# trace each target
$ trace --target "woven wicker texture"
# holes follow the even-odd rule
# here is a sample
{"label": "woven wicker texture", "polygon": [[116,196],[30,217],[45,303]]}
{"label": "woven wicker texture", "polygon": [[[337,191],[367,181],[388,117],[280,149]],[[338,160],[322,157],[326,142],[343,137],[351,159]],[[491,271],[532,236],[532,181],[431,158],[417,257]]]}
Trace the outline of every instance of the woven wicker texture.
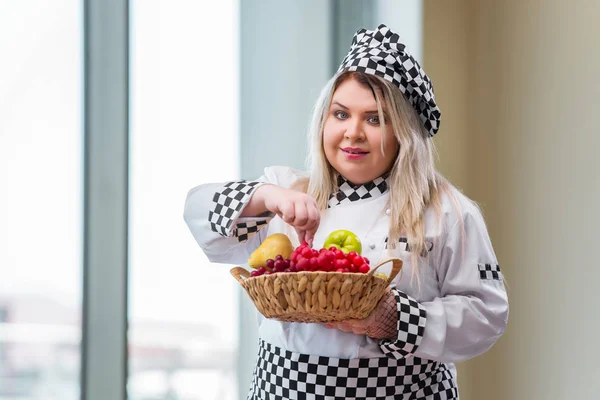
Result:
{"label": "woven wicker texture", "polygon": [[[327,322],[366,318],[379,302],[386,289],[402,268],[402,260],[395,258],[391,258],[382,261],[365,274],[358,273],[318,272],[277,273],[255,277],[251,277],[248,271],[241,267],[231,268],[231,273],[246,291],[260,313],[266,317],[291,322]],[[373,276],[377,269],[388,262],[393,262],[392,270],[387,280]]]}

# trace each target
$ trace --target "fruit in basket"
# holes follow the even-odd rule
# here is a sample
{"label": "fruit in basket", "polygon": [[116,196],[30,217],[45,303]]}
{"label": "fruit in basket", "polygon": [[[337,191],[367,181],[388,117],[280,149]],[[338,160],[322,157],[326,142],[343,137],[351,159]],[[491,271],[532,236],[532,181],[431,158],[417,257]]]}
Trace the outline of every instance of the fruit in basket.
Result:
{"label": "fruit in basket", "polygon": [[387,281],[388,279],[388,275],[383,272],[378,272],[373,275],[373,276],[378,277]]}
{"label": "fruit in basket", "polygon": [[370,271],[369,260],[354,251],[346,253],[334,246],[318,250],[310,248],[307,244],[304,243],[293,251],[290,257],[290,268],[284,272],[316,271],[335,272],[343,272],[366,273]]}
{"label": "fruit in basket", "polygon": [[[257,269],[261,267],[267,267],[267,261],[272,260],[274,264],[277,256],[281,256],[281,259],[288,259],[294,250],[293,246],[289,238],[285,234],[277,233],[268,236],[258,248],[254,251],[253,251],[248,260],[248,265],[252,268]],[[271,266],[269,270],[273,269]]]}
{"label": "fruit in basket", "polygon": [[336,230],[328,235],[326,239],[323,247],[327,249],[333,246],[345,253],[355,252],[360,255],[362,251],[362,245],[360,240],[357,235],[347,230]]}
{"label": "fruit in basket", "polygon": [[253,270],[250,274],[251,277],[259,276],[264,274],[266,271],[265,267],[260,267],[260,268]]}
{"label": "fruit in basket", "polygon": [[[380,267],[389,262],[393,263],[388,280],[356,273],[339,274],[332,272],[273,273],[263,268],[256,269],[249,274],[247,270],[241,267],[234,267],[230,272],[246,291],[259,312],[265,317],[289,322],[308,323],[328,323],[336,321],[361,320],[367,317],[384,296],[390,282],[395,278],[402,268],[402,259],[390,258],[379,262],[374,268],[373,274]],[[304,245],[295,250],[297,257],[304,257],[300,253],[304,252],[309,255]],[[356,254],[347,254],[345,259],[359,260]],[[328,253],[329,249],[321,249],[316,252],[320,255]]]}
{"label": "fruit in basket", "polygon": [[[252,253],[248,262],[249,266],[255,269],[250,275],[254,277],[272,273],[287,272],[317,271],[326,272],[357,273],[367,274],[371,269],[368,258],[360,256],[360,240],[350,231],[337,231],[332,233],[343,233],[344,239],[341,243],[346,246],[346,252],[338,246],[332,245],[328,248],[324,247],[319,250],[311,248],[307,243],[303,243],[294,250],[287,236],[282,234],[275,234],[268,236],[258,249]],[[358,247],[355,251],[350,249],[353,244],[355,249],[358,242]],[[337,238],[336,234],[331,237]]]}

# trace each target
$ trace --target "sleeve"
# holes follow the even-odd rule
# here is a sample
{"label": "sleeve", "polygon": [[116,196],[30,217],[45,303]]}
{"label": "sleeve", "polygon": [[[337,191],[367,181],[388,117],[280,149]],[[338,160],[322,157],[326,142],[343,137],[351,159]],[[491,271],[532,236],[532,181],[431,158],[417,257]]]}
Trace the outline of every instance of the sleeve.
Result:
{"label": "sleeve", "polygon": [[401,291],[396,289],[392,289],[396,299],[398,317],[397,328],[397,337],[395,341],[389,340],[384,340],[380,342],[380,347],[384,354],[391,358],[400,359],[414,353],[419,346],[423,338],[426,319],[426,309],[414,299]]}
{"label": "sleeve", "polygon": [[222,183],[213,183],[200,185],[190,190],[187,195],[184,208],[184,219],[196,241],[211,262],[235,264],[241,264],[246,263],[250,254],[257,248],[267,235],[268,229],[265,230],[275,214],[269,213],[256,217],[240,217],[245,207],[249,202],[255,190],[263,184],[273,184],[286,187],[295,179],[295,171],[285,167],[270,167],[265,169],[265,174],[255,181],[240,180]]}
{"label": "sleeve", "polygon": [[463,216],[464,231],[458,221],[449,230],[439,251],[431,255],[437,259],[436,271],[439,280],[441,296],[430,301],[420,303],[400,291],[396,290],[398,309],[398,337],[396,341],[383,341],[380,345],[382,350],[388,357],[399,358],[410,355],[442,362],[459,362],[472,358],[489,350],[505,331],[509,312],[508,300],[501,272],[482,216],[478,209],[473,206]]}
{"label": "sleeve", "polygon": [[203,184],[190,190],[186,198],[184,210],[184,219],[196,241],[211,262],[230,263],[245,263],[253,250],[259,245],[266,230],[264,230],[273,215],[245,218],[239,217],[249,202],[255,190],[266,183],[270,183],[265,175],[254,181],[241,180],[222,183]]}

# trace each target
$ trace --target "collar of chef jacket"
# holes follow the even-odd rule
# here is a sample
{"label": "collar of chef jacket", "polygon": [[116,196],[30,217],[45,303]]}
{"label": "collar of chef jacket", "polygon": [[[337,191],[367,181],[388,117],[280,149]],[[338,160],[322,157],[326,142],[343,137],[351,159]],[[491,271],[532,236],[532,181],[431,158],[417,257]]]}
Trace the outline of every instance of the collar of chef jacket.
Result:
{"label": "collar of chef jacket", "polygon": [[386,193],[389,188],[389,173],[386,174],[372,181],[358,185],[353,183],[341,175],[338,175],[337,180],[338,191],[330,196],[328,204],[329,208],[339,205],[361,200],[378,197]]}

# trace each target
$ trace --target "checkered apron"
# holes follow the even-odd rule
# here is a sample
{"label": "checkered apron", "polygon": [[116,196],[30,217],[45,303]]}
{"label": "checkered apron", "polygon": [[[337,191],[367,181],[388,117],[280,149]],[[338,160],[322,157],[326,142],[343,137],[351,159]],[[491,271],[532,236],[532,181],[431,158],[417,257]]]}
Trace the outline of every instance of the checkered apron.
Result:
{"label": "checkered apron", "polygon": [[453,370],[446,364],[415,357],[402,358],[398,360],[386,357],[379,358],[345,359],[298,354],[274,346],[261,340],[259,346],[258,359],[247,400],[390,400],[394,399],[429,400],[443,400],[458,399],[458,391]]}

